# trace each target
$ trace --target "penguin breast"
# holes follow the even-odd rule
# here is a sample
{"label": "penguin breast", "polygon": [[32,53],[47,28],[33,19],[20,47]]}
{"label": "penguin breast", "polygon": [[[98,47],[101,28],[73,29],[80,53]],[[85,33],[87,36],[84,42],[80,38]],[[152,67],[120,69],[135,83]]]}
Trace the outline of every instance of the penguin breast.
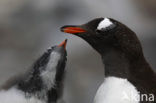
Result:
{"label": "penguin breast", "polygon": [[139,95],[138,91],[137,90],[133,84],[132,84],[126,79],[115,77],[107,77],[99,88],[94,99],[94,103],[139,103],[138,99]]}

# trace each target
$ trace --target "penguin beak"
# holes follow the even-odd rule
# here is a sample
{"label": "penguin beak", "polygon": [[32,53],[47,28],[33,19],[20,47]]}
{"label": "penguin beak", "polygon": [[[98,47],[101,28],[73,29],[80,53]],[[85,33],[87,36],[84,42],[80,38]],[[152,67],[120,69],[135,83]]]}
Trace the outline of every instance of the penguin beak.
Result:
{"label": "penguin beak", "polygon": [[82,28],[78,26],[63,26],[62,28],[61,26],[61,31],[67,33],[74,34],[88,32]]}
{"label": "penguin beak", "polygon": [[63,42],[58,45],[58,47],[64,47],[62,48],[66,49],[67,40],[66,38]]}

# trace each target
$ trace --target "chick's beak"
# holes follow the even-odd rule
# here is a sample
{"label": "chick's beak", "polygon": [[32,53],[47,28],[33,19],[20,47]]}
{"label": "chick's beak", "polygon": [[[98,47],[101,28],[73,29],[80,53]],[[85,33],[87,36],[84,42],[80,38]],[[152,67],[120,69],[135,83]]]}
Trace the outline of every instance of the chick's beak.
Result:
{"label": "chick's beak", "polygon": [[66,49],[67,40],[66,38],[63,42],[58,45],[58,47],[64,47],[62,48]]}
{"label": "chick's beak", "polygon": [[61,26],[61,31],[67,33],[75,34],[78,33],[83,33],[87,31],[82,28],[77,26],[63,26],[62,28]]}

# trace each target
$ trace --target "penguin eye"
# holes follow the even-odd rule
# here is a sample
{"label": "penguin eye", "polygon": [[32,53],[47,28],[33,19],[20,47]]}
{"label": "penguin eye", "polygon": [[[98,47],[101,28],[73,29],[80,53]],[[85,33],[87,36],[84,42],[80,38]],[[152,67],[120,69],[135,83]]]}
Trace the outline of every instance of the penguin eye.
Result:
{"label": "penguin eye", "polygon": [[53,48],[55,47],[51,47],[51,50],[55,49]]}
{"label": "penguin eye", "polygon": [[97,29],[94,31],[98,34],[100,34],[104,32],[102,31]]}

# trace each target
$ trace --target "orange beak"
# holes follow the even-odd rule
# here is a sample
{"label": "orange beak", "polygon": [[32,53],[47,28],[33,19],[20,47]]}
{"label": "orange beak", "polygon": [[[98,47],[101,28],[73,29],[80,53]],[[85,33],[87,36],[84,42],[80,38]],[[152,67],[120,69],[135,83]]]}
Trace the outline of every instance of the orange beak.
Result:
{"label": "orange beak", "polygon": [[87,31],[79,27],[75,26],[65,26],[61,28],[61,31],[67,33],[75,34],[76,33],[82,33]]}
{"label": "orange beak", "polygon": [[66,49],[67,39],[65,39],[62,43],[57,46],[62,47],[65,49]]}

